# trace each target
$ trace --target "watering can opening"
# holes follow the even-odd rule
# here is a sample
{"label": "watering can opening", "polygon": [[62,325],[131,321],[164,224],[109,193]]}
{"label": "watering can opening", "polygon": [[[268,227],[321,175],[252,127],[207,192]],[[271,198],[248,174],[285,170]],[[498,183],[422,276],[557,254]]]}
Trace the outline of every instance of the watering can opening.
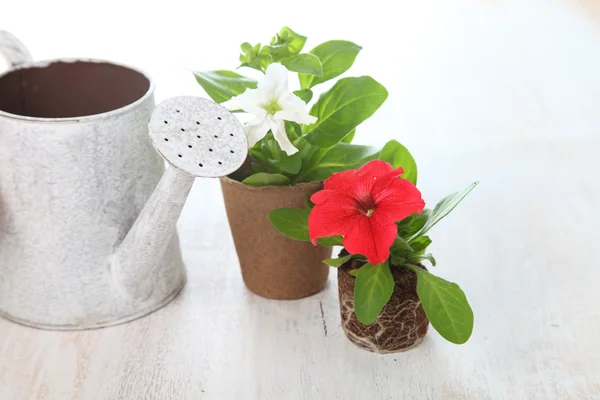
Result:
{"label": "watering can opening", "polygon": [[89,60],[66,60],[23,64],[0,77],[0,111],[20,116],[36,118],[72,118],[89,116],[106,113],[120,109],[141,100],[152,93],[152,81],[142,73],[131,68],[103,61]]}

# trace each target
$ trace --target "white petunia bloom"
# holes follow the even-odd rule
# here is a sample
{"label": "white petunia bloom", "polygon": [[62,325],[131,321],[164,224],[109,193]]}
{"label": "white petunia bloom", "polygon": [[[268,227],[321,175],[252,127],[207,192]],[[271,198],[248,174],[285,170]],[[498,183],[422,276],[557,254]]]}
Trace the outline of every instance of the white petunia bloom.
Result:
{"label": "white petunia bloom", "polygon": [[288,71],[282,64],[274,63],[268,66],[264,77],[258,84],[257,89],[248,89],[242,94],[231,99],[224,105],[231,110],[241,109],[253,115],[255,118],[246,123],[245,127],[250,147],[261,139],[271,130],[275,139],[286,154],[291,155],[298,151],[289,140],[285,131],[285,121],[292,121],[302,124],[310,124],[315,122],[317,118],[308,114],[306,104],[300,98],[288,90]]}

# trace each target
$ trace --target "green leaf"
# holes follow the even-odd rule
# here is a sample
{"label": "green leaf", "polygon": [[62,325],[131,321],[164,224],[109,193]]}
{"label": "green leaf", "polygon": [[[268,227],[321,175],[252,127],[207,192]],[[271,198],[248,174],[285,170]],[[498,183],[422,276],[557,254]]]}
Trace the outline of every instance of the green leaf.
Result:
{"label": "green leaf", "polygon": [[294,146],[299,149],[299,153],[302,155],[303,164],[307,163],[313,155],[319,148],[310,144],[305,138],[301,136],[297,140],[293,142]]}
{"label": "green leaf", "polygon": [[283,186],[290,185],[290,181],[289,178],[283,175],[275,173],[272,174],[270,173],[259,172],[251,175],[242,181],[242,183],[251,186]]}
{"label": "green leaf", "polygon": [[361,49],[361,47],[349,41],[337,40],[333,40],[320,44],[309,52],[315,55],[320,59],[323,69],[323,73],[322,77],[318,77],[311,75],[300,74],[299,79],[302,88],[310,88],[340,75],[349,69],[354,62],[356,57]]}
{"label": "green leaf", "polygon": [[404,250],[412,253],[413,249],[409,243],[402,238],[400,237],[396,237],[392,245],[391,249],[392,249]]}
{"label": "green leaf", "polygon": [[263,150],[261,146],[260,146],[258,142],[257,144],[250,148],[249,151],[252,156],[261,160],[267,160],[268,156]]}
{"label": "green leaf", "polygon": [[332,267],[338,268],[340,266],[349,260],[352,256],[353,255],[349,255],[339,258],[331,258],[323,260],[324,263]]}
{"label": "green leaf", "polygon": [[293,142],[297,140],[302,134],[301,128],[299,124],[293,121],[285,121],[285,127],[286,133],[289,139]]}
{"label": "green leaf", "polygon": [[[409,235],[417,232],[422,226],[420,227],[416,230],[415,231],[408,234],[407,233],[411,228],[413,226],[418,215],[419,214],[415,213],[407,217],[396,223],[398,228],[398,236],[405,237],[409,236]],[[424,226],[424,222],[423,220],[423,224]]]}
{"label": "green leaf", "polygon": [[300,171],[302,164],[302,159],[300,153],[296,153],[290,156],[283,152],[279,155],[280,159],[269,159],[269,163],[280,170],[287,173],[292,174],[296,174]]}
{"label": "green leaf", "polygon": [[401,253],[390,253],[390,258],[389,260],[393,266],[394,266],[402,265],[408,261],[407,256]]}
{"label": "green leaf", "polygon": [[311,210],[292,208],[279,208],[281,209],[276,209],[270,212],[269,219],[273,226],[282,234],[289,238],[300,241],[309,241],[308,218]]}
{"label": "green leaf", "polygon": [[249,67],[255,69],[264,73],[267,67],[271,62],[271,56],[268,54],[260,54],[261,47],[260,43],[255,45],[254,48],[250,43],[246,42],[241,45],[242,54],[240,54],[239,59],[241,63],[240,67],[243,66]]}
{"label": "green leaf", "polygon": [[455,344],[463,344],[468,340],[472,333],[474,322],[474,318],[473,313],[464,293],[457,284],[445,280],[435,276],[416,266],[410,265],[405,266],[416,273],[418,278],[417,289],[417,293],[425,311],[432,325],[442,337]]}
{"label": "green leaf", "polygon": [[205,91],[215,102],[220,103],[224,102],[235,96],[242,94],[247,88],[257,88],[257,83],[255,80],[245,77],[232,71],[219,70],[217,71],[193,71],[195,77],[198,83],[202,86]]}
{"label": "green leaf", "polygon": [[304,136],[310,143],[323,148],[330,148],[339,142],[361,123],[372,115],[383,103],[387,99],[388,92],[380,83],[368,76],[341,79],[328,91],[322,94],[319,99],[310,110],[310,114],[319,119],[313,124],[303,127]]}
{"label": "green leaf", "polygon": [[394,289],[394,279],[392,275],[387,262],[374,266],[369,263],[362,266],[358,271],[356,278],[354,294],[354,304],[356,316],[360,322],[366,325],[370,325],[376,320],[384,306],[390,299]]}
{"label": "green leaf", "polygon": [[356,132],[356,128],[355,128],[341,140],[341,143],[351,143],[354,138]]}
{"label": "green leaf", "polygon": [[309,89],[304,89],[300,90],[297,90],[292,92],[306,103],[310,102],[313,96],[313,92]]}
{"label": "green leaf", "polygon": [[419,253],[424,251],[432,242],[432,240],[428,237],[430,236],[420,236],[411,241],[410,246],[411,246],[413,251],[418,254]]}
{"label": "green leaf", "polygon": [[307,195],[304,200],[305,200],[305,206],[308,208],[306,209],[312,210],[314,208],[314,204],[310,201],[310,196]]}
{"label": "green leaf", "polygon": [[425,224],[431,214],[431,209],[424,209],[420,216],[416,213],[404,219],[397,223],[398,229],[398,235],[404,238],[411,237],[415,238],[414,234],[421,230]]}
{"label": "green leaf", "polygon": [[368,146],[340,143],[329,149],[319,149],[313,153],[311,157],[305,164],[303,169],[294,182],[311,181],[322,181],[330,177],[333,173],[358,168],[369,161],[373,159],[377,158],[379,152],[376,148]]}
{"label": "green leaf", "polygon": [[407,261],[411,263],[417,262],[421,262],[423,260],[427,260],[433,265],[431,266],[436,266],[436,261],[432,254],[424,254],[418,255],[420,254],[415,254],[408,257]]}
{"label": "green leaf", "polygon": [[341,246],[343,245],[342,240],[344,239],[340,236],[330,236],[332,237],[327,237],[319,238],[318,241],[319,245],[326,247]]}
{"label": "green leaf", "polygon": [[266,172],[270,167],[268,160],[268,155],[263,152],[260,146],[256,145],[249,149],[249,153],[253,162],[253,170],[255,173],[262,172]]}
{"label": "green leaf", "polygon": [[322,77],[323,75],[323,69],[320,61],[318,57],[312,54],[304,53],[282,59],[280,62],[290,71]]}
{"label": "green leaf", "polygon": [[348,273],[353,276],[356,277],[358,276],[359,270],[360,269],[356,269],[352,270],[349,270]]}
{"label": "green leaf", "polygon": [[264,46],[261,52],[271,54],[273,62],[277,62],[284,58],[286,58],[298,54],[303,48],[307,38],[295,32],[288,27],[284,27],[275,37],[273,37],[269,46]]}
{"label": "green leaf", "polygon": [[[243,62],[241,58],[245,55],[250,55],[254,54],[254,49],[253,47],[250,43],[246,42],[245,42],[240,45],[242,52],[242,53],[240,56],[240,61],[242,61]],[[258,44],[258,45],[260,49],[260,44]]]}
{"label": "green leaf", "polygon": [[406,262],[407,258],[413,254],[413,250],[410,244],[402,238],[398,236],[394,241],[390,249],[390,254],[391,260],[393,265],[400,265]]}
{"label": "green leaf", "polygon": [[401,144],[395,140],[390,140],[382,149],[379,158],[383,161],[388,162],[395,168],[403,167],[404,173],[402,177],[416,185],[417,181],[417,166],[415,160],[407,149]]}
{"label": "green leaf", "polygon": [[251,170],[253,174],[265,172],[265,169],[262,164],[261,164],[257,162],[253,162],[251,165]]}
{"label": "green leaf", "polygon": [[478,180],[463,190],[450,195],[441,200],[436,206],[422,228],[408,240],[410,241],[415,238],[424,234],[442,219],[446,216],[479,184]]}
{"label": "green leaf", "polygon": [[[268,132],[253,148],[259,147],[262,154],[267,156],[267,171],[278,173],[286,173],[294,175],[300,171],[302,164],[302,155],[298,152],[292,155],[286,154],[281,148],[279,144],[275,139],[272,132]],[[296,129],[301,130],[297,123],[289,121],[285,121],[285,127],[288,138],[293,141],[296,136]],[[251,150],[251,155],[255,155],[254,154]]]}
{"label": "green leaf", "polygon": [[275,139],[271,131],[269,131],[266,135],[257,142],[250,150],[250,155],[255,156],[256,150],[258,148],[262,157],[258,159],[264,160],[265,169],[269,172],[274,173],[282,173],[283,171],[276,166],[280,159],[286,156]]}

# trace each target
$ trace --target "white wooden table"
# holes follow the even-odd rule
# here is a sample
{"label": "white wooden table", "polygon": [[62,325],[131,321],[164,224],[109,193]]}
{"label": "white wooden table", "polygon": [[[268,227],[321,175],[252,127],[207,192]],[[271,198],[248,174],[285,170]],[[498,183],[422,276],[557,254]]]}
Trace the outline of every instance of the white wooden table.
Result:
{"label": "white wooden table", "polygon": [[[182,294],[165,308],[145,318],[109,329],[67,333],[33,330],[0,319],[0,399],[500,399],[600,399],[600,265],[600,228],[600,7],[595,1],[493,1],[400,3],[396,14],[377,7],[354,11],[353,18],[376,19],[379,30],[357,26],[366,53],[357,70],[375,75],[391,90],[388,102],[357,134],[358,141],[377,144],[394,137],[406,144],[418,160],[421,190],[429,204],[479,178],[482,183],[458,209],[432,231],[432,250],[438,261],[437,274],[461,284],[475,312],[475,328],[471,340],[463,346],[450,345],[432,329],[423,344],[410,352],[383,356],[357,349],[341,332],[334,270],[324,292],[299,301],[270,301],[251,294],[243,285],[217,181],[197,180],[178,226],[190,279]],[[170,86],[170,73],[155,70],[162,97],[195,88],[185,71],[185,84]],[[320,39],[332,38],[322,27]],[[385,39],[396,37],[393,47]],[[250,18],[260,11],[249,10]]]}

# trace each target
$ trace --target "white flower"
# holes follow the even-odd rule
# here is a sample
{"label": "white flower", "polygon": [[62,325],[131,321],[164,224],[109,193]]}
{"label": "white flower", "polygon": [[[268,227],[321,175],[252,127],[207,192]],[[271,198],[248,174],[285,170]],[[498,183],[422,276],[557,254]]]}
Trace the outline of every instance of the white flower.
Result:
{"label": "white flower", "polygon": [[244,93],[229,100],[225,105],[231,110],[241,109],[253,115],[255,118],[246,123],[245,127],[250,146],[252,146],[267,134],[270,129],[282,150],[291,155],[298,151],[286,136],[284,121],[292,121],[302,124],[312,124],[318,119],[308,114],[306,104],[300,98],[289,91],[288,86],[288,71],[282,64],[274,63],[268,66],[265,76],[258,84],[257,89],[247,89]]}

